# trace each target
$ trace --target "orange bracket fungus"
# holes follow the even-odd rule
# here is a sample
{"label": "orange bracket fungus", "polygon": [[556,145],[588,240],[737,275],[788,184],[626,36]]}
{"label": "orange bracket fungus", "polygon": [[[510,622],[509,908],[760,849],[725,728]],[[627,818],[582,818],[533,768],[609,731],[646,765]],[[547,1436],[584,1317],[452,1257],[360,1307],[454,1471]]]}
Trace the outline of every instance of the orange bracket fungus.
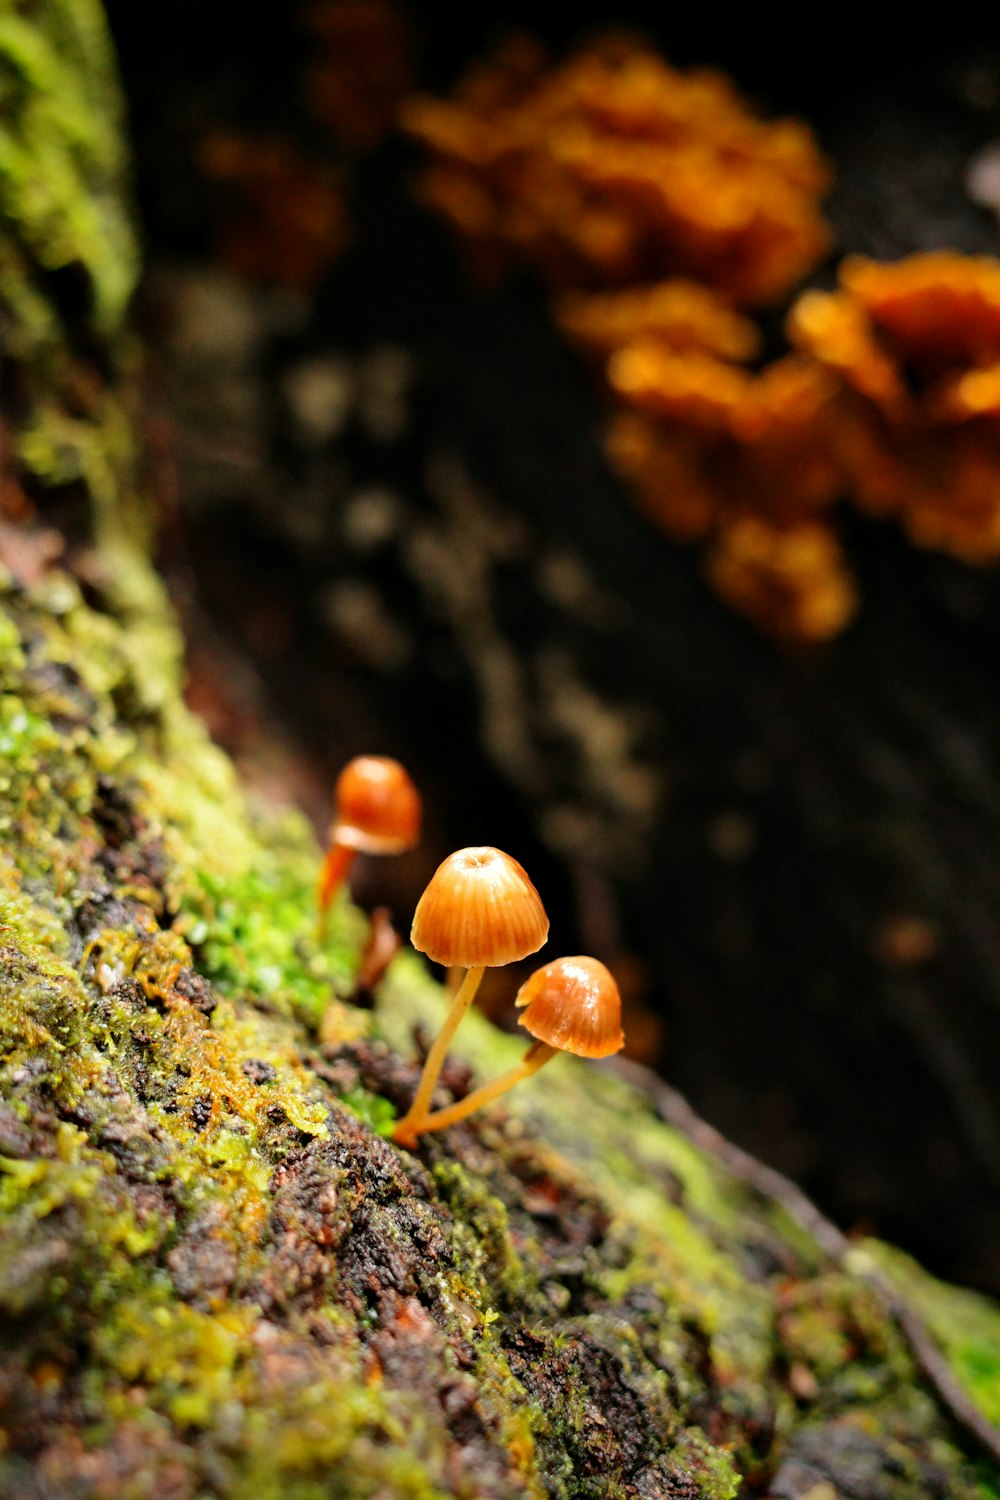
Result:
{"label": "orange bracket fungus", "polygon": [[[709,542],[708,576],[723,600],[789,647],[823,642],[843,631],[857,608],[857,592],[830,515],[844,488],[845,462],[836,433],[841,420],[840,379],[818,359],[794,353],[760,366],[763,334],[747,312],[780,302],[826,253],[830,236],[820,206],[831,175],[811,131],[798,121],[760,119],[722,74],[676,70],[632,36],[610,32],[553,64],[526,38],[509,44],[469,72],[450,99],[412,97],[402,108],[402,125],[431,155],[419,192],[452,224],[486,278],[515,265],[534,267],[556,292],[555,318],[570,341],[601,368],[611,411],[605,443],[608,458],[648,518],[679,542]],[[961,394],[964,401],[1000,405],[1000,375]]]}
{"label": "orange bracket fungus", "polygon": [[859,509],[879,518],[897,518],[913,544],[944,551],[969,564],[1000,563],[1000,260],[933,250],[889,264],[851,256],[839,266],[837,291],[804,293],[792,308],[787,325],[794,345],[840,382],[836,435],[847,493]]}
{"label": "orange bracket fungus", "polygon": [[560,1051],[588,1058],[601,1058],[618,1052],[624,1043],[621,1021],[621,1001],[617,984],[608,969],[595,958],[579,956],[558,959],[536,970],[519,990],[515,1004],[524,1010],[519,1022],[535,1040],[519,1064],[447,1108],[428,1114],[414,1129],[413,1134],[442,1130],[465,1118],[535,1073]]}
{"label": "orange bracket fungus", "polygon": [[364,755],[352,759],[338,775],[334,795],[334,816],[329,835],[329,848],[320,873],[317,890],[320,919],[320,938],[324,936],[329,907],[357,854],[396,854],[414,847],[420,836],[422,809],[420,796],[403,766],[393,758]]}
{"label": "orange bracket fungus", "polygon": [[679,71],[633,38],[611,32],[549,66],[541,49],[526,38],[514,39],[465,75],[451,99],[413,96],[402,107],[402,126],[428,149],[431,160],[419,192],[456,229],[484,273],[513,264],[533,266],[555,286],[587,288],[633,285],[670,276],[692,276],[717,288],[738,306],[766,305],[782,298],[825,254],[830,235],[819,208],[830,174],[809,128],[796,121],[758,118],[725,77],[707,70]]}
{"label": "orange bracket fungus", "polygon": [[490,846],[474,846],[454,852],[439,866],[417,904],[410,936],[414,947],[439,964],[468,970],[440,1031],[429,1051],[413,1103],[393,1134],[399,1144],[411,1145],[419,1132],[453,1036],[473,1000],[486,967],[500,967],[536,952],[546,942],[549,924],[541,899],[523,868],[510,856]]}

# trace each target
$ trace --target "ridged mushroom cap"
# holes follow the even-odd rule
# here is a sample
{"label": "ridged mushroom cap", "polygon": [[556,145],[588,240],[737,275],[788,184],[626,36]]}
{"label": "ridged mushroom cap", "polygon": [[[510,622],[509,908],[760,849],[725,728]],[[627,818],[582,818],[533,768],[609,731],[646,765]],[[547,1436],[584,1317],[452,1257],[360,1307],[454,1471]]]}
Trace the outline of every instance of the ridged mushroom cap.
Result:
{"label": "ridged mushroom cap", "polygon": [[525,1009],[518,1022],[535,1038],[553,1047],[582,1057],[597,1058],[614,1054],[625,1044],[621,1023],[621,1000],[617,984],[608,969],[594,957],[576,956],[557,959],[535,971],[519,989],[515,1004]]}
{"label": "ridged mushroom cap", "polygon": [[541,899],[522,866],[510,856],[491,846],[476,846],[458,850],[441,863],[417,904],[411,932],[413,946],[439,964],[468,968],[505,965],[537,951],[547,939],[549,924]]}
{"label": "ridged mushroom cap", "polygon": [[334,819],[331,829],[331,841],[363,853],[384,854],[400,853],[414,846],[419,840],[422,814],[421,798],[404,767],[393,758],[364,755],[351,759],[338,776],[334,793]]}

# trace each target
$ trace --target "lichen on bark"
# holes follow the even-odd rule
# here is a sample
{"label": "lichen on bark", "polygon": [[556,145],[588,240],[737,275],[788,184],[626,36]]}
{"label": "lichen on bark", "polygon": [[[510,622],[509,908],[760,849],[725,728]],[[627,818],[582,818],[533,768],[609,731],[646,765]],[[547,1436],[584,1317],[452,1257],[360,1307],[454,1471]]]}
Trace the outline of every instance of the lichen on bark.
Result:
{"label": "lichen on bark", "polygon": [[[300,816],[256,813],[181,697],[177,630],[147,558],[124,313],[136,263],[121,182],[120,121],[99,10],[84,0],[28,0],[0,7],[0,77],[12,124],[0,161],[2,300],[17,399],[8,412],[24,545],[57,521],[68,539],[64,568],[16,567],[25,554],[5,545],[0,593],[0,1495],[312,1500],[316,1497],[684,1497],[723,1500],[742,1491],[792,1499],[811,1492],[904,1499],[1000,1495],[1000,1485],[922,1380],[907,1342],[862,1275],[830,1260],[781,1208],[728,1177],[618,1079],[563,1062],[521,1097],[408,1154],[381,1134],[416,1085],[413,1029],[441,1011],[441,993],[412,954],[395,962],[372,1014],[349,1004],[364,920],[342,902],[328,944],[317,946],[312,899],[318,852]],[[973,1395],[987,1402],[1000,1358],[995,1312],[893,1260]],[[502,1067],[517,1044],[470,1016],[460,1050],[481,1073]],[[25,190],[35,149],[52,170],[40,205]],[[468,1068],[453,1062],[443,1080],[454,1093],[468,1087]]]}

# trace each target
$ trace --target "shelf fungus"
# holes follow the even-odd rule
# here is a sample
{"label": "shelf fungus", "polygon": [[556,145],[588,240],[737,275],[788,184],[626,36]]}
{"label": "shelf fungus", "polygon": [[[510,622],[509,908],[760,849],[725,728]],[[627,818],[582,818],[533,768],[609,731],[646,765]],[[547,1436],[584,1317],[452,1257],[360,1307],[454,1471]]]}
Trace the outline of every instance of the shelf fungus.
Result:
{"label": "shelf fungus", "polygon": [[542,947],[548,936],[548,920],[538,893],[518,861],[490,846],[474,846],[454,852],[439,866],[417,904],[411,932],[412,945],[437,963],[467,971],[428,1055],[410,1110],[398,1123],[393,1138],[400,1144],[411,1145],[420,1131],[453,1036],[472,1003],[486,967],[500,967],[528,956]]}
{"label": "shelf fungus", "polygon": [[422,817],[421,799],[406,770],[398,761],[388,757],[362,755],[351,760],[338,775],[334,793],[334,818],[330,828],[328,849],[317,884],[317,899],[320,916],[320,937],[324,936],[330,906],[358,853],[382,855],[402,853],[414,847],[419,840]]}
{"label": "shelf fungus", "polygon": [[554,64],[527,38],[509,43],[467,74],[450,100],[415,95],[403,108],[403,125],[430,152],[422,196],[454,225],[484,275],[526,265],[555,289],[554,316],[566,339],[602,369],[610,407],[605,443],[608,459],[646,515],[675,541],[707,543],[707,575],[721,598],[760,628],[786,643],[807,644],[836,636],[857,611],[857,589],[834,527],[833,506],[844,499],[872,516],[898,519],[910,540],[974,564],[1000,561],[1000,260],[933,251],[889,265],[851,256],[840,266],[838,290],[801,294],[786,322],[793,351],[759,366],[763,338],[746,312],[778,303],[823,259],[830,239],[820,208],[829,173],[809,129],[794,120],[766,121],[753,114],[726,77],[704,70],[678,71],[631,37],[609,34]]}
{"label": "shelf fungus", "polygon": [[729,80],[708,70],[678,71],[633,38],[610,33],[554,65],[529,39],[515,40],[468,73],[450,101],[417,96],[404,106],[403,124],[432,155],[422,185],[423,197],[453,223],[484,275],[515,265],[531,266],[556,290],[554,317],[568,341],[602,368],[610,409],[605,444],[608,457],[646,515],[675,541],[711,543],[715,550],[708,570],[727,600],[779,639],[812,641],[836,633],[854,613],[854,589],[826,515],[843,489],[842,465],[832,435],[839,379],[813,359],[791,354],[755,371],[763,337],[747,311],[779,302],[823,259],[830,238],[819,207],[829,183],[828,169],[808,128],[794,120],[765,121],[752,113]]}
{"label": "shelf fungus", "polygon": [[788,332],[797,347],[838,380],[837,453],[850,499],[867,514],[897,519],[913,543],[947,552],[965,562],[982,564],[1000,561],[1000,260],[931,251],[887,265],[852,256],[841,265],[837,292],[806,292],[791,309]]}
{"label": "shelf fungus", "polygon": [[608,382],[616,403],[607,429],[609,461],[630,486],[641,509],[675,541],[709,541],[708,577],[726,603],[771,635],[788,642],[808,643],[834,636],[852,617],[857,603],[853,582],[827,515],[842,489],[842,470],[834,444],[837,384],[831,373],[794,354],[753,373],[702,351],[681,355],[645,340],[622,348],[608,362]]}
{"label": "shelf fungus", "polygon": [[415,95],[403,107],[402,124],[429,150],[432,160],[420,184],[423,198],[453,224],[483,271],[527,264],[556,286],[594,288],[653,281],[666,276],[692,276],[719,289],[738,306],[775,303],[812,270],[826,252],[830,235],[818,207],[828,184],[828,169],[807,126],[793,119],[766,121],[753,114],[727,78],[709,70],[678,71],[633,38],[610,33],[553,65],[530,39],[516,39],[468,73],[450,100]]}
{"label": "shelf fungus", "polygon": [[856,612],[857,590],[835,533],[828,526],[811,520],[780,528],[756,516],[744,516],[722,527],[707,556],[708,577],[719,597],[763,631],[791,646],[824,641],[838,635]]}
{"label": "shelf fungus", "polygon": [[595,958],[579,956],[558,959],[535,971],[519,990],[515,1004],[524,1011],[518,1021],[534,1040],[519,1064],[450,1106],[426,1115],[413,1129],[415,1135],[445,1129],[492,1102],[535,1073],[561,1051],[591,1059],[609,1056],[619,1051],[625,1042],[621,1023],[621,1002],[618,986],[608,969]]}
{"label": "shelf fungus", "polygon": [[761,340],[755,322],[734,310],[719,293],[688,278],[670,278],[659,282],[597,292],[567,292],[555,304],[556,323],[572,344],[602,363],[619,349],[640,342],[680,354],[691,352],[713,355],[723,360],[748,361],[759,355]]}

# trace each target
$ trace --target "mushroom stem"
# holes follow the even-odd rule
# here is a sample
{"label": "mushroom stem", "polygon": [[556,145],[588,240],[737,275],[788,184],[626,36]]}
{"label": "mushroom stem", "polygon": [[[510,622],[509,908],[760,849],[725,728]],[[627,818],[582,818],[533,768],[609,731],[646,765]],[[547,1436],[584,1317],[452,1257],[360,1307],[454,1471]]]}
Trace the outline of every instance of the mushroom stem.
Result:
{"label": "mushroom stem", "polygon": [[469,968],[455,996],[447,1016],[427,1056],[415,1096],[408,1112],[397,1124],[392,1138],[400,1144],[412,1144],[426,1114],[452,1039],[461,1021],[472,1003],[482,978],[485,966]]}
{"label": "mushroom stem", "polygon": [[413,1135],[442,1130],[451,1126],[502,1095],[517,1084],[535,1073],[556,1054],[558,1049],[537,1040],[527,1051],[519,1064],[490,1082],[480,1087],[455,1104],[429,1114],[412,1129]]}
{"label": "mushroom stem", "polygon": [[319,911],[318,938],[320,943],[325,942],[327,934],[329,909],[334,896],[345,879],[356,856],[357,851],[353,848],[331,842],[323,863],[317,884],[317,899]]}

